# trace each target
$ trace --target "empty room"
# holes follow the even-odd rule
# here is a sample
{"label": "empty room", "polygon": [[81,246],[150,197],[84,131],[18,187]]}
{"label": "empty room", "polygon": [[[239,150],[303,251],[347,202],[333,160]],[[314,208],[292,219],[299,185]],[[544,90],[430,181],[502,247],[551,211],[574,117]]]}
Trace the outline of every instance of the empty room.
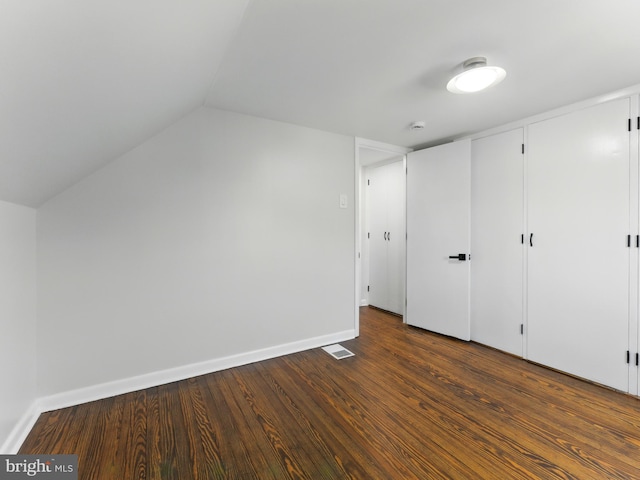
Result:
{"label": "empty room", "polygon": [[7,0],[0,2],[0,436],[0,478],[134,479],[640,479],[640,61],[640,3],[632,0],[138,0]]}

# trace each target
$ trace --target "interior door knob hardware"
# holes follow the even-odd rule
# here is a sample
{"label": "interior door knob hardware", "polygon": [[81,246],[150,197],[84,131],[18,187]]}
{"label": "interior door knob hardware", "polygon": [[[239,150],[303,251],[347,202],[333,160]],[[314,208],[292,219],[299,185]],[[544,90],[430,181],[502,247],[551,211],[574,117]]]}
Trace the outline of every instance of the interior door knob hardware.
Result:
{"label": "interior door knob hardware", "polygon": [[460,261],[466,261],[467,259],[467,255],[463,253],[460,253],[460,254],[449,256],[449,259],[456,259]]}

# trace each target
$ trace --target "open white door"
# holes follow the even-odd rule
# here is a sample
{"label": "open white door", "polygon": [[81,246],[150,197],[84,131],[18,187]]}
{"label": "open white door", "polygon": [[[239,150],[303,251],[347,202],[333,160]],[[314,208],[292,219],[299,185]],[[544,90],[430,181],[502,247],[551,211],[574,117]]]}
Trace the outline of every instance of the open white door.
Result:
{"label": "open white door", "polygon": [[470,139],[410,153],[407,159],[407,294],[406,320],[408,324],[464,340],[470,340],[470,268],[469,263],[470,241],[470,168],[471,146]]}

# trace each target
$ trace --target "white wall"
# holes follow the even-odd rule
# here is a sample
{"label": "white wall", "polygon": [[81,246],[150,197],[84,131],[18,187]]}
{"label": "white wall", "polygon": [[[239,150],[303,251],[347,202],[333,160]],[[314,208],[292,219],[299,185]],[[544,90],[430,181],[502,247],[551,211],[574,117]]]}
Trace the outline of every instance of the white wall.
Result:
{"label": "white wall", "polygon": [[[36,398],[36,213],[33,209],[0,201],[0,378],[2,382],[0,389],[0,446],[8,441],[10,434],[25,415]],[[1,453],[7,449],[3,447]]]}
{"label": "white wall", "polygon": [[[38,249],[39,395],[47,395],[353,329],[354,283],[354,179],[352,138],[233,113],[203,108],[43,205],[38,211]],[[349,194],[349,209],[339,209],[339,193]]]}

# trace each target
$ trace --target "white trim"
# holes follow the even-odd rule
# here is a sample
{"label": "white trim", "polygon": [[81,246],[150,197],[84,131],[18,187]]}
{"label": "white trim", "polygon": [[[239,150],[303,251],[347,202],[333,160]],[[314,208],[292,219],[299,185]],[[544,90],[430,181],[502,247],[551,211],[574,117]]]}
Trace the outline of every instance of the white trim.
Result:
{"label": "white trim", "polygon": [[355,336],[359,336],[359,308],[365,299],[361,299],[361,277],[363,256],[362,253],[360,237],[361,223],[361,210],[363,203],[361,197],[361,191],[360,184],[362,175],[361,173],[362,169],[360,164],[359,147],[359,140],[356,136],[354,140],[354,235],[354,321],[353,325]]}
{"label": "white trim", "polygon": [[627,97],[640,93],[640,83],[632,86],[609,93],[584,100],[551,110],[547,111],[486,130],[456,138],[455,141],[466,139],[473,140],[500,133],[518,128],[523,128],[531,124],[587,108],[593,106],[622,98]]}
{"label": "white trim", "polygon": [[366,202],[360,197],[362,196],[361,187],[363,179],[363,167],[360,160],[360,148],[395,154],[399,156],[404,156],[403,160],[406,169],[406,155],[414,149],[385,143],[359,137],[355,137],[354,147],[355,189],[355,197],[356,201],[355,210],[356,215],[355,226],[355,296],[354,327],[355,335],[359,337],[359,307],[368,305],[368,298],[361,298],[362,266],[362,262],[365,257],[361,240],[363,220],[363,207]]}
{"label": "white trim", "polygon": [[48,411],[67,407],[110,397],[144,389],[214,372],[244,365],[323,346],[355,338],[355,334],[353,330],[339,332],[281,345],[192,364],[96,385],[49,396],[40,399],[41,412]]}
{"label": "white trim", "polygon": [[358,137],[355,137],[356,147],[357,149],[362,148],[379,151],[387,153],[396,153],[399,155],[404,155],[414,150],[411,148],[394,145],[376,141],[362,138]]}
{"label": "white trim", "polygon": [[91,386],[36,399],[17,423],[0,449],[0,454],[16,454],[27,437],[41,413],[49,411],[68,407],[132,392],[227,369],[274,358],[324,346],[355,338],[355,332],[350,330],[339,332],[244,353],[197,363]]}
{"label": "white trim", "polygon": [[7,438],[4,443],[0,448],[0,454],[17,454],[21,446],[26,439],[29,433],[35,424],[42,411],[40,407],[39,400],[34,400],[30,406],[14,427]]}

